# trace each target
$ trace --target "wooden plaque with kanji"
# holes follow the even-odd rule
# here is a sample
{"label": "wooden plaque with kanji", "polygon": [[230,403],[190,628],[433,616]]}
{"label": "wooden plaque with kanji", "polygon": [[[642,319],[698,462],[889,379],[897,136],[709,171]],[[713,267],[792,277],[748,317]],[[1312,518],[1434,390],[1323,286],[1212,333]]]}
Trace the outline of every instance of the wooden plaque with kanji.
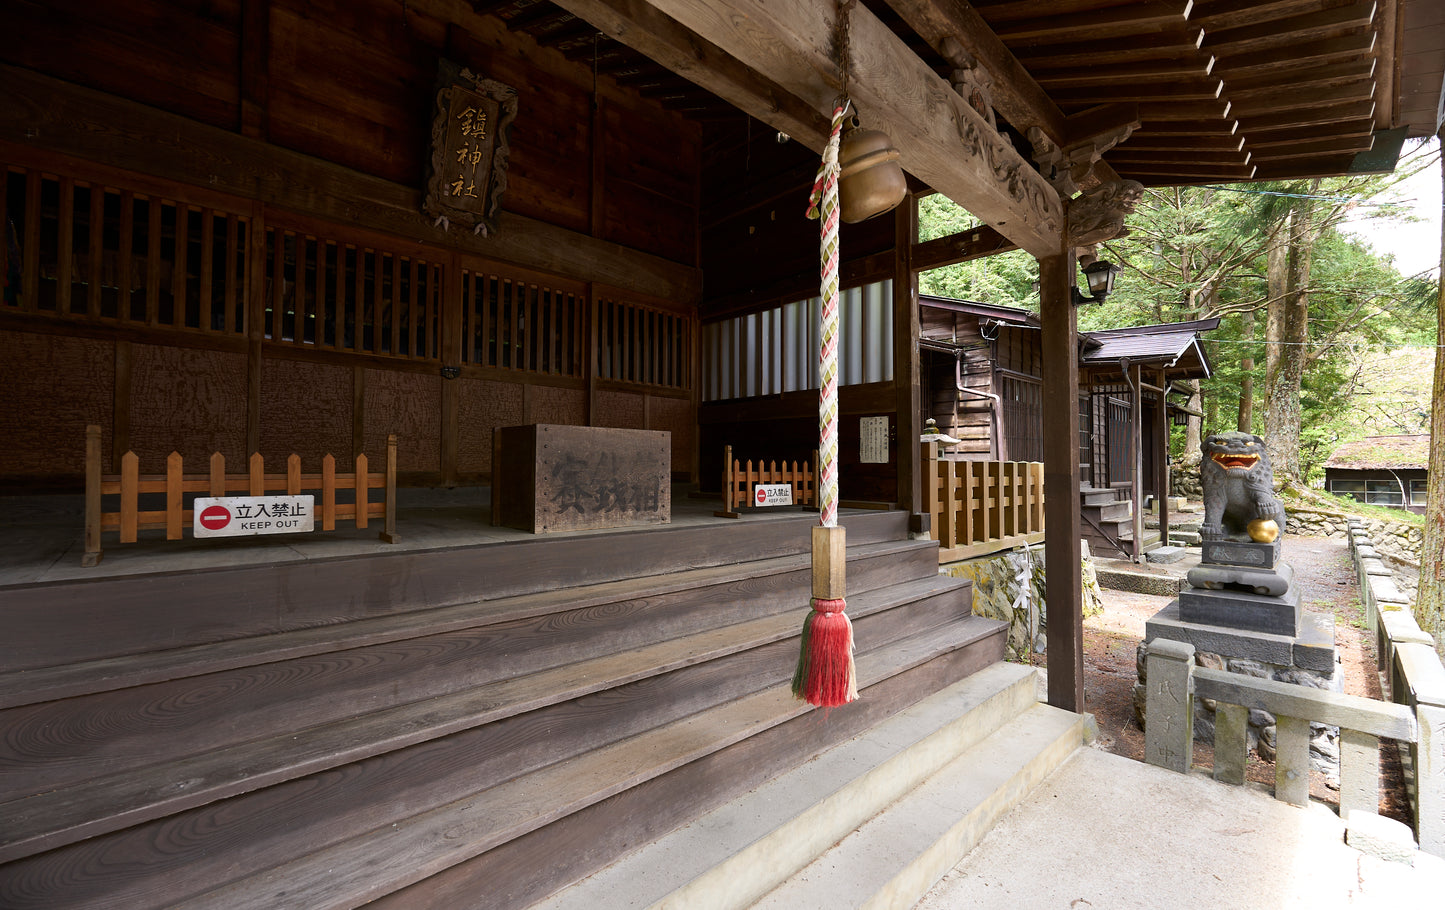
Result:
{"label": "wooden plaque with kanji", "polygon": [[496,218],[506,186],[508,158],[507,130],[517,113],[517,93],[512,87],[478,77],[465,69],[455,70],[449,77],[444,68],[432,127],[430,173],[423,208],[427,215],[472,228],[485,236],[496,230]]}

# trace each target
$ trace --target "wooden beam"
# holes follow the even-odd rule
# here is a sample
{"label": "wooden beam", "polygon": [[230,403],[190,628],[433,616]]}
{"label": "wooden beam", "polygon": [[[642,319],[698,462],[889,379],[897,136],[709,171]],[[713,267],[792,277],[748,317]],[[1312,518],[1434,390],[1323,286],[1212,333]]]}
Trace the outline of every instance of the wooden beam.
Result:
{"label": "wooden beam", "polygon": [[1301,128],[1272,130],[1268,129],[1248,134],[1247,140],[1250,148],[1256,150],[1270,146],[1291,145],[1303,140],[1340,138],[1344,137],[1373,136],[1374,120],[1367,118],[1357,118],[1349,121],[1335,121]]}
{"label": "wooden beam", "polygon": [[1314,108],[1335,108],[1343,104],[1370,101],[1374,96],[1375,84],[1371,79],[1349,85],[1332,88],[1314,88],[1307,90],[1275,91],[1251,95],[1246,99],[1235,99],[1235,113],[1241,120],[1277,111]]}
{"label": "wooden beam", "polygon": [[1308,65],[1344,62],[1363,58],[1372,55],[1377,37],[1374,31],[1367,33],[1261,51],[1241,50],[1222,48],[1213,50],[1219,59],[1217,69],[1226,79],[1274,71],[1290,72],[1299,67]]}
{"label": "wooden beam", "polygon": [[1156,34],[1142,34],[1133,36],[1126,42],[1103,46],[1070,40],[1057,43],[1015,48],[1013,52],[1019,62],[1030,70],[1070,66],[1105,66],[1154,59],[1199,59],[1198,51],[1204,40],[1204,30],[1191,26],[1182,29]]}
{"label": "wooden beam", "polygon": [[1172,82],[1199,79],[1211,75],[1216,58],[1205,53],[1192,57],[1154,59],[1136,62],[1124,62],[1105,67],[1082,64],[1062,68],[1035,70],[1033,74],[1040,86],[1066,86],[1071,87],[1113,85],[1132,85],[1141,80],[1154,80]]}
{"label": "wooden beam", "polygon": [[1122,86],[1110,85],[1057,89],[1052,94],[1055,100],[1067,109],[1081,105],[1097,105],[1130,102],[1166,102],[1210,101],[1219,99],[1223,93],[1224,82],[1217,78],[1204,78],[1187,82],[1173,81],[1169,82],[1159,81]]}
{"label": "wooden beam", "polygon": [[1255,165],[1222,165],[1182,163],[1174,164],[1134,163],[1120,162],[1119,167],[1126,176],[1135,179],[1152,176],[1175,178],[1186,182],[1201,179],[1224,179],[1247,180],[1255,175],[1256,169]]}
{"label": "wooden beam", "polygon": [[1131,131],[1140,127],[1138,103],[1123,102],[1104,104],[1071,114],[1066,121],[1066,131],[1063,147],[1068,149],[1116,133],[1127,126]]}
{"label": "wooden beam", "polygon": [[945,38],[955,39],[995,79],[990,91],[995,110],[1023,134],[1035,125],[1059,145],[1064,138],[1064,114],[972,6],[962,0],[888,0],[889,6],[932,48],[939,51]]}
{"label": "wooden beam", "polygon": [[1071,298],[1075,260],[1072,251],[1039,258],[1042,332],[1042,421],[1049,430],[1044,436],[1045,492],[1045,563],[1057,568],[1046,575],[1046,600],[1050,609],[1047,633],[1048,704],[1077,713],[1085,710],[1083,677],[1082,590],[1081,573],[1074,568],[1081,565],[1080,524],[1080,472],[1077,337],[1077,314]]}
{"label": "wooden beam", "polygon": [[1061,14],[1049,14],[1052,10],[1046,5],[1036,5],[1036,17],[995,24],[994,31],[1005,43],[1018,42],[1044,43],[1061,37],[1076,43],[1115,38],[1129,38],[1140,33],[1167,31],[1186,27],[1193,0],[1149,0],[1149,1]]}
{"label": "wooden beam", "polygon": [[559,0],[558,4],[602,32],[651,59],[655,63],[747,111],[760,106],[772,112],[769,124],[819,149],[830,127],[828,118],[780,84],[739,62],[723,49],[683,26],[643,0]]}
{"label": "wooden beam", "polygon": [[1191,163],[1217,165],[1231,165],[1244,166],[1250,162],[1250,152],[1237,150],[1221,151],[1191,150],[1185,151],[1155,151],[1122,147],[1109,152],[1107,157],[1113,164],[1129,169],[1141,164],[1167,164],[1175,167]]}
{"label": "wooden beam", "polygon": [[1365,135],[1323,140],[1306,141],[1290,144],[1272,146],[1255,150],[1253,159],[1258,163],[1287,159],[1307,158],[1334,155],[1353,154],[1371,149],[1373,142],[1373,135]]}
{"label": "wooden beam", "polygon": [[[861,3],[851,9],[849,31],[852,63],[848,92],[867,125],[885,131],[900,151],[904,168],[998,229],[1023,248],[1041,252],[1052,247],[1063,228],[1062,206],[1057,194],[1030,164],[894,33]],[[799,0],[653,0],[653,5],[683,26],[766,78],[789,87],[816,110],[830,110],[841,89],[832,49],[835,26],[832,15],[820,17],[817,5]],[[746,112],[776,126],[772,110],[745,108]]]}
{"label": "wooden beam", "polygon": [[1127,150],[1131,152],[1152,151],[1240,151],[1247,140],[1241,135],[1226,136],[1208,135],[1161,135],[1150,133],[1135,133],[1118,151]]}
{"label": "wooden beam", "polygon": [[917,273],[1017,249],[1015,245],[996,230],[986,225],[980,226],[954,234],[915,244],[912,251],[912,266]]}
{"label": "wooden beam", "polygon": [[1150,125],[1161,122],[1176,121],[1207,121],[1211,120],[1226,121],[1231,117],[1231,104],[1226,100],[1202,100],[1174,102],[1167,100],[1141,102],[1139,116],[1144,123]]}
{"label": "wooden beam", "polygon": [[695,301],[700,294],[701,276],[697,269],[504,210],[497,233],[485,239],[465,230],[443,230],[421,215],[421,189],[391,182],[135,103],[18,68],[0,65],[0,79],[10,90],[0,93],[0,140],[83,158],[143,174],[204,187],[340,224],[357,224],[422,243],[464,251],[566,277],[596,280],[674,301]]}
{"label": "wooden beam", "polygon": [[1272,70],[1231,76],[1225,85],[1232,99],[1241,100],[1255,93],[1276,92],[1282,89],[1293,90],[1314,86],[1334,87],[1369,79],[1375,74],[1377,61],[1372,57],[1344,62],[1332,62],[1301,67],[1292,71],[1280,71]]}
{"label": "wooden beam", "polygon": [[1266,130],[1293,127],[1315,126],[1330,123],[1368,118],[1373,116],[1375,105],[1374,101],[1363,101],[1328,107],[1304,107],[1299,109],[1277,110],[1258,115],[1254,118],[1240,118],[1241,129],[1248,135],[1256,130]]}
{"label": "wooden beam", "polygon": [[1376,11],[1374,0],[1363,2],[1284,19],[1255,20],[1232,28],[1207,31],[1203,48],[1222,58],[1244,53],[1257,52],[1337,38],[1356,32],[1368,31]]}

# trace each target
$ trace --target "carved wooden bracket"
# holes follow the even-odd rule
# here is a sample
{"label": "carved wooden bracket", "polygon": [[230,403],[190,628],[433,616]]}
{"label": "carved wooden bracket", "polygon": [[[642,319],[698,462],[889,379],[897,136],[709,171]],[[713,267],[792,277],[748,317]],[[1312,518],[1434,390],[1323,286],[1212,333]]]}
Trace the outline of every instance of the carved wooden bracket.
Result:
{"label": "carved wooden bracket", "polygon": [[1102,184],[1072,200],[1068,208],[1068,245],[1084,251],[1079,258],[1092,257],[1094,248],[1099,243],[1128,236],[1129,232],[1125,224],[1126,217],[1134,212],[1144,192],[1143,184],[1132,180],[1119,180]]}
{"label": "carved wooden bracket", "polygon": [[1069,135],[1059,144],[1037,127],[1031,127],[1027,135],[1033,147],[1033,157],[1041,172],[1065,200],[1098,184],[1099,180],[1092,172],[1105,153],[1128,138],[1140,124],[1136,104],[1103,105],[1068,117]]}
{"label": "carved wooden bracket", "polygon": [[940,52],[953,67],[948,80],[955,90],[997,132],[997,124],[991,94],[993,76],[954,38],[950,36],[943,39]]}

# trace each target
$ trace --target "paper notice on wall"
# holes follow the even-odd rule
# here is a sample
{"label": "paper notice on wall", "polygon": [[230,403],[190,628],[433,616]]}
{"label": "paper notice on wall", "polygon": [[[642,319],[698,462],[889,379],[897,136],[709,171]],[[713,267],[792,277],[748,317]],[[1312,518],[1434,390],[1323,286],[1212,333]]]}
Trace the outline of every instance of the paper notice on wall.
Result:
{"label": "paper notice on wall", "polygon": [[864,463],[885,464],[889,462],[889,420],[887,416],[861,418],[860,461]]}

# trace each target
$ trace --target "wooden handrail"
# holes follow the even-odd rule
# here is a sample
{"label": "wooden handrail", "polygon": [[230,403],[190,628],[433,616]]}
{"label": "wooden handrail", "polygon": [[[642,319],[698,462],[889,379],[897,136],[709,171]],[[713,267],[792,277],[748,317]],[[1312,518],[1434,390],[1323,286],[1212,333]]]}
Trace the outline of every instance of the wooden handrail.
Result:
{"label": "wooden handrail", "polygon": [[1036,462],[959,461],[937,458],[937,443],[925,441],[923,455],[925,484],[924,502],[940,547],[940,561],[951,561],[972,555],[980,545],[1030,539],[1044,531],[1043,464]]}
{"label": "wooden handrail", "polygon": [[[185,474],[182,456],[175,451],[168,455],[165,474],[140,474],[138,456],[133,452],[124,453],[119,474],[101,474],[101,428],[91,424],[86,431],[85,549],[81,565],[89,567],[102,561],[101,537],[103,531],[118,531],[120,543],[136,542],[139,530],[165,528],[167,540],[181,539],[194,518],[192,509],[184,508],[184,493],[201,493],[214,498],[232,494],[259,496],[274,494],[299,495],[304,491],[320,491],[315,515],[321,530],[335,530],[337,520],[352,520],[357,528],[367,528],[370,518],[381,518],[384,526],[379,538],[391,544],[400,541],[395,528],[396,435],[388,435],[385,472],[370,473],[366,454],[356,456],[354,473],[336,473],[336,460],[330,453],[323,458],[321,473],[302,474],[298,454],[289,455],[285,473],[266,473],[263,456],[254,452],[247,461],[247,473],[227,473],[223,454],[212,453],[207,474]],[[165,493],[165,509],[140,511],[140,494]],[[119,511],[103,512],[103,495],[119,496]],[[353,503],[336,503],[337,490],[354,490]],[[373,489],[384,489],[384,500],[372,503],[368,492]]]}

